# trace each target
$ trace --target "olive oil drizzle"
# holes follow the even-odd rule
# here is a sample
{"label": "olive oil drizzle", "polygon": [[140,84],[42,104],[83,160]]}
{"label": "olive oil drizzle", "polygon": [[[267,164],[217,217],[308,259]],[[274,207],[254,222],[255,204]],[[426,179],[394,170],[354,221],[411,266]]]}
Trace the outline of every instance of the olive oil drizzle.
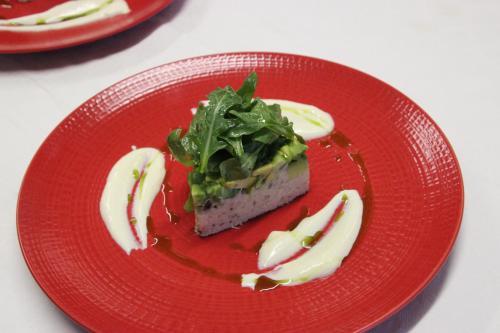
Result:
{"label": "olive oil drizzle", "polygon": [[[266,240],[261,240],[257,242],[252,246],[248,247],[246,247],[239,243],[231,243],[230,242],[229,247],[236,250],[244,252],[258,253],[262,245],[265,241]],[[300,209],[299,214],[297,217],[293,218],[291,222],[287,225],[287,229],[289,230],[293,230],[302,220],[308,216],[309,216],[309,208],[306,206],[302,206]]]}
{"label": "olive oil drizzle", "polygon": [[348,138],[342,133],[338,131],[334,130],[324,139],[320,140],[320,145],[326,148],[330,148],[334,145],[336,145],[342,148],[346,148],[350,147],[352,143],[349,138]]}
{"label": "olive oil drizzle", "polygon": [[[325,148],[329,148],[335,145],[346,150],[348,157],[356,164],[363,179],[363,212],[363,225],[365,225],[371,218],[373,202],[373,192],[367,168],[360,152],[353,149],[352,141],[344,134],[338,130],[334,130],[329,136],[318,143]],[[336,161],[341,161],[340,154],[335,157]]]}
{"label": "olive oil drizzle", "polygon": [[256,280],[255,289],[257,291],[266,291],[274,289],[278,287],[282,284],[279,280],[274,280],[264,275],[262,275]]}
{"label": "olive oil drizzle", "polygon": [[[173,193],[174,190],[170,182],[171,176],[172,178],[172,173],[170,169],[166,168],[166,173],[163,184],[161,190],[163,197],[163,205],[165,209],[165,212],[170,222],[174,224],[178,223],[180,221],[180,217],[173,209],[170,202],[169,197],[169,193]],[[160,151],[164,153],[166,158],[164,159],[167,161],[173,161],[172,155],[171,155],[167,145],[165,144],[164,146],[160,147]]]}
{"label": "olive oil drizzle", "polygon": [[172,244],[172,240],[166,236],[157,234],[152,219],[148,217],[147,225],[148,231],[154,240],[152,246],[156,250],[166,255],[173,260],[183,265],[199,272],[207,276],[239,284],[241,283],[241,274],[219,272],[214,268],[202,264],[197,261],[178,252],[174,248]]}

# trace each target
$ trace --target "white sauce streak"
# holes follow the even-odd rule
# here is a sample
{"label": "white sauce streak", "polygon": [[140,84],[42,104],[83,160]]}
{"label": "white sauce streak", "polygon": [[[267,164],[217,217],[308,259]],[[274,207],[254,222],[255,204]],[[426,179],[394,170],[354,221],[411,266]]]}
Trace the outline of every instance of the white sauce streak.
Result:
{"label": "white sauce streak", "polygon": [[[325,136],[334,130],[334,121],[330,114],[314,106],[286,100],[272,99],[262,99],[267,104],[279,104],[282,111],[282,115],[287,117],[293,124],[294,131],[306,140],[311,140]],[[197,109],[192,107],[191,112],[194,115]],[[209,101],[201,101],[202,104],[207,105]]]}
{"label": "white sauce streak", "polygon": [[6,20],[0,19],[0,30],[19,31],[40,31],[56,29],[61,29],[84,24],[114,16],[131,12],[125,0],[72,0],[55,6],[44,12],[39,13]]}
{"label": "white sauce streak", "polygon": [[297,258],[279,266],[268,272],[260,274],[252,273],[242,275],[242,286],[254,289],[258,278],[264,276],[276,281],[281,285],[288,286],[297,285],[332,274],[340,266],[342,261],[349,253],[357,237],[361,226],[363,207],[363,203],[357,191],[353,190],[345,190],[336,195],[324,208],[314,215],[306,218],[291,232],[272,232],[261,248],[259,255],[259,268],[272,266],[289,258],[301,249],[304,237],[311,236],[325,227],[332,217],[336,209],[340,204],[344,196],[345,204],[339,218],[314,246]]}
{"label": "white sauce streak", "polygon": [[[130,152],[118,160],[109,173],[106,184],[101,197],[100,208],[101,215],[111,236],[122,249],[128,254],[135,249],[145,249],[147,245],[147,218],[154,199],[160,190],[166,173],[164,156],[162,152],[153,148],[141,148]],[[132,202],[132,215],[135,220],[134,226],[139,242],[133,234],[127,212],[130,197],[137,182],[138,184]]]}
{"label": "white sauce streak", "polygon": [[303,248],[303,241],[309,237],[313,237],[317,232],[323,230],[328,224],[332,218],[335,212],[342,202],[343,191],[335,196],[319,211],[315,214],[305,218],[291,231],[275,231],[271,232],[266,240],[262,245],[259,251],[258,266],[260,270],[272,267],[286,260],[294,255]]}

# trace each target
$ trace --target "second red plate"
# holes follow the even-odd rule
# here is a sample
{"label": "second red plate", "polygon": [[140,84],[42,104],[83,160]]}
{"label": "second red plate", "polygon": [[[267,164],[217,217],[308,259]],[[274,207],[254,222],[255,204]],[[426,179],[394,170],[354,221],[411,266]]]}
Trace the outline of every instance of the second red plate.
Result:
{"label": "second red plate", "polygon": [[[24,32],[0,31],[0,53],[21,53],[45,51],[73,46],[93,41],[107,37],[132,27],[149,18],[157,13],[170,4],[173,0],[150,0],[146,1],[138,0],[126,0],[131,10],[128,14],[115,16],[110,18],[79,26],[68,28],[37,32]],[[46,0],[23,3],[16,1],[10,1],[11,6],[7,7],[0,7],[0,17],[7,18],[11,18],[38,13],[48,9],[65,1],[57,0]]]}

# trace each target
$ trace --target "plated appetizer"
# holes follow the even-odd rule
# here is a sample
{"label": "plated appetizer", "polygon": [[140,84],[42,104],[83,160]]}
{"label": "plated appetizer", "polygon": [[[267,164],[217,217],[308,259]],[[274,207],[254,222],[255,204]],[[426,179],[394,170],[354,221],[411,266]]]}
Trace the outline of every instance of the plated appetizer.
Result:
{"label": "plated appetizer", "polygon": [[[56,305],[89,331],[144,331],[239,331],[243,332],[292,331],[362,331],[374,326],[409,302],[431,281],[450,253],[460,227],[464,196],[459,164],[443,132],[421,108],[397,90],[379,80],[348,67],[323,60],[288,54],[254,52],[210,55],[164,65],[123,80],[88,100],[55,128],[30,162],[19,193],[17,227],[22,253],[35,279]],[[216,87],[232,86],[236,92],[251,71],[256,70],[259,80],[255,93],[268,105],[278,104],[295,132],[305,140],[310,184],[305,195],[237,227],[203,238],[194,231],[196,213],[184,211],[183,206],[190,194],[187,174],[194,169],[175,161],[166,143],[171,130],[182,126],[181,140],[189,128],[198,107]],[[133,13],[98,24],[127,21],[137,16],[140,0],[127,0]],[[170,0],[151,1],[151,6]]]}
{"label": "plated appetizer", "polygon": [[287,203],[309,190],[309,168],[305,152],[307,148],[302,137],[294,133],[292,125],[282,114],[278,104],[269,105],[259,98],[253,98],[258,77],[253,73],[244,82],[238,92],[229,87],[216,89],[209,96],[209,101],[207,105],[200,104],[187,132],[184,136],[181,129],[174,130],[168,137],[168,143],[173,156],[180,162],[188,166],[194,166],[188,177],[190,194],[185,206],[187,210],[194,211],[196,218],[195,231],[202,236],[207,236],[229,228],[236,227],[253,218]]}
{"label": "plated appetizer", "polygon": [[[208,95],[208,100],[200,102],[186,131],[180,128],[172,130],[167,139],[169,149],[173,158],[191,169],[186,180],[190,192],[183,208],[195,215],[194,231],[200,236],[209,236],[230,228],[235,228],[256,217],[288,203],[309,191],[310,170],[306,152],[308,147],[304,138],[311,140],[327,135],[333,130],[333,120],[329,114],[313,106],[284,100],[265,100],[254,97],[257,81],[257,73],[251,73],[237,91],[230,87],[218,88]],[[361,226],[364,203],[356,190],[344,190],[333,197],[324,207],[313,215],[305,217],[292,230],[280,230],[271,232],[258,251],[258,273],[236,274],[240,286],[258,290],[267,290],[282,286],[292,286],[330,275],[338,268],[353,246]],[[101,214],[112,237],[129,255],[132,250],[147,248],[149,210],[162,185],[167,170],[163,153],[156,148],[135,148],[121,158],[111,170],[101,200]]]}

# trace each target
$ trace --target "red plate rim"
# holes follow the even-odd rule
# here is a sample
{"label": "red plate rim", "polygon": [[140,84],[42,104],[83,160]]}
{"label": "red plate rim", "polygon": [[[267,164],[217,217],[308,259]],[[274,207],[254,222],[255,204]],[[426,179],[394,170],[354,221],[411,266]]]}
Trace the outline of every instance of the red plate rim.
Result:
{"label": "red plate rim", "polygon": [[[147,20],[158,13],[170,4],[174,0],[154,0],[154,2],[141,4],[137,1],[129,3],[131,11],[126,14],[108,18],[94,22],[78,26],[62,29],[52,30],[40,32],[20,32],[0,31],[0,47],[0,54],[8,54],[33,53],[61,49],[75,46],[91,42],[108,37],[129,29],[142,22]],[[138,14],[135,8],[140,5],[144,7]],[[20,37],[21,41],[15,41]]]}
{"label": "red plate rim", "polygon": [[[307,59],[318,62],[332,63],[363,75],[375,80],[389,88],[395,91],[409,101],[418,106],[413,100],[389,84],[371,75],[357,69],[331,61],[311,56],[301,55],[279,52],[241,51],[237,52],[229,52],[212,54],[183,59],[156,66],[146,70],[137,73],[121,80],[96,94],[84,102],[69,114],[48,134],[34,155],[28,166],[22,181],[19,192],[16,213],[16,226],[19,242],[24,259],[34,279],[47,296],[57,307],[77,324],[87,328],[86,324],[78,320],[70,313],[66,311],[62,305],[56,302],[46,289],[35,273],[25,252],[21,238],[19,227],[19,209],[21,196],[33,166],[33,162],[41,154],[46,142],[62,124],[80,109],[84,105],[93,100],[100,95],[120,85],[124,82],[142,74],[160,68],[180,64],[187,61],[208,59],[216,57],[227,56],[248,56],[253,55],[284,56]],[[416,288],[389,311],[370,323],[360,328],[360,332],[373,328],[387,319],[403,308],[422,292],[438,273],[448,258],[457,238],[460,229],[463,216],[464,204],[464,188],[463,177],[456,154],[448,139],[442,130],[432,118],[423,109],[419,108],[419,112],[435,127],[450,152],[457,167],[459,185],[460,187],[460,203],[457,221],[454,225],[453,235],[450,239],[445,251],[442,254],[440,260],[436,262],[433,269],[426,278],[421,281],[420,285]],[[167,0],[167,5],[172,0]]]}

